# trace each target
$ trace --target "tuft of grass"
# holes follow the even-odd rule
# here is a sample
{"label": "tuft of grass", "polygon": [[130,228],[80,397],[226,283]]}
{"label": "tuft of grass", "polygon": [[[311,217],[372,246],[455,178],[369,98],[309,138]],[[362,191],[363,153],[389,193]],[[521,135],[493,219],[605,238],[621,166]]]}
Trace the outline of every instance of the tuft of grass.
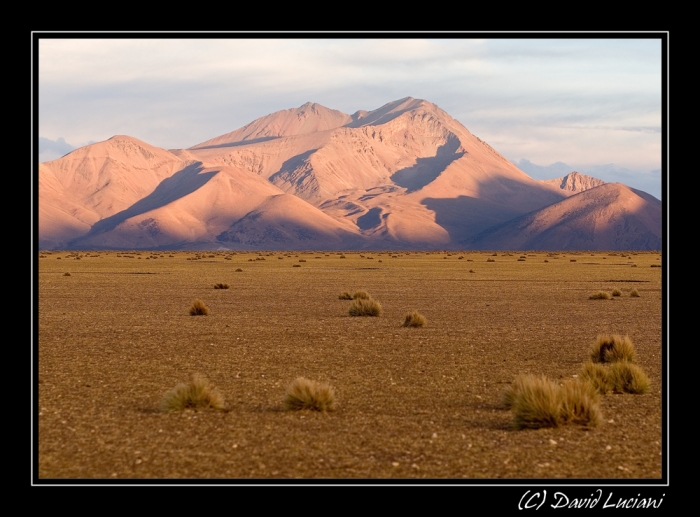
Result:
{"label": "tuft of grass", "polygon": [[201,300],[197,299],[193,303],[189,310],[189,314],[192,316],[203,315],[209,315],[209,310],[207,306]]}
{"label": "tuft of grass", "polygon": [[495,259],[489,258],[487,258],[486,262],[495,262]]}
{"label": "tuft of grass", "polygon": [[299,268],[302,266],[298,264],[293,264],[292,267]]}
{"label": "tuft of grass", "polygon": [[352,296],[348,291],[341,293],[338,298],[341,300],[352,300],[353,298]]}
{"label": "tuft of grass", "polygon": [[521,378],[513,394],[511,407],[513,412],[515,427],[519,429],[534,428],[557,427],[562,423],[561,416],[561,391],[559,385],[544,376],[539,377],[532,375],[526,375]]}
{"label": "tuft of grass", "polygon": [[411,312],[406,314],[405,319],[403,325],[405,327],[423,327],[426,323],[426,318],[422,315],[416,311]]}
{"label": "tuft of grass", "polygon": [[593,362],[600,363],[609,363],[621,361],[625,361],[634,362],[636,358],[636,353],[631,339],[627,336],[614,335],[598,335],[594,343],[590,353],[590,358]]}
{"label": "tuft of grass", "polygon": [[579,377],[582,380],[590,383],[593,388],[601,394],[605,394],[612,391],[613,387],[611,381],[608,368],[604,365],[596,362],[588,361],[582,367]]}
{"label": "tuft of grass", "polygon": [[229,284],[223,283],[218,283],[214,285],[214,289],[229,289]]}
{"label": "tuft of grass", "polygon": [[181,411],[187,409],[215,409],[220,410],[224,409],[224,400],[221,394],[211,385],[207,379],[198,374],[192,374],[188,383],[181,384],[176,387],[165,395],[162,405],[163,410],[169,412]]}
{"label": "tuft of grass", "polygon": [[577,380],[567,380],[560,388],[560,396],[561,402],[560,417],[563,423],[568,423],[593,427],[599,425],[602,420],[602,415],[599,404],[600,400],[600,396],[596,389],[590,383]]}
{"label": "tuft of grass", "polygon": [[369,294],[365,291],[363,290],[359,290],[361,291],[357,291],[353,294],[352,299],[363,299],[367,300],[371,298]]}
{"label": "tuft of grass", "polygon": [[350,316],[379,316],[381,312],[381,305],[376,301],[372,299],[355,299],[349,308],[349,312]]}
{"label": "tuft of grass", "polygon": [[237,272],[241,272],[244,271],[240,268],[238,268],[234,271]]}
{"label": "tuft of grass", "polygon": [[588,382],[576,380],[569,380],[560,385],[544,376],[537,376],[529,374],[517,377],[509,389],[505,391],[502,397],[503,403],[513,411],[515,427],[519,429],[534,428],[556,427],[567,424],[594,426],[598,425],[602,419],[599,403],[600,397],[593,386]]}
{"label": "tuft of grass", "polygon": [[335,409],[335,399],[334,388],[329,384],[307,379],[303,377],[298,377],[288,386],[286,395],[284,401],[284,407],[288,410],[298,410],[331,411]]}
{"label": "tuft of grass", "polygon": [[622,295],[622,293],[619,289],[615,288],[614,288],[611,293],[613,297],[618,297]]}
{"label": "tuft of grass", "polygon": [[650,388],[650,382],[648,377],[641,367],[629,361],[620,361],[610,365],[609,372],[609,376],[613,391],[619,393],[643,394],[648,392]]}
{"label": "tuft of grass", "polygon": [[71,273],[67,272],[62,276],[71,276]]}
{"label": "tuft of grass", "polygon": [[632,289],[631,293],[630,291],[630,296],[633,297],[640,297],[640,295],[637,289]]}
{"label": "tuft of grass", "polygon": [[606,299],[606,300],[611,298],[609,294],[608,293],[603,291],[599,291],[599,292],[590,295],[588,299]]}

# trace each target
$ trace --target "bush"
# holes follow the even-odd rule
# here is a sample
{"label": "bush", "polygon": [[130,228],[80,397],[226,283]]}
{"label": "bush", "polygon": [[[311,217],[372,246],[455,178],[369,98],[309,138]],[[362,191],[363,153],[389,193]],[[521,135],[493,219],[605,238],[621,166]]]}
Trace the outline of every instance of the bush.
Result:
{"label": "bush", "polygon": [[599,424],[602,418],[599,406],[599,395],[590,383],[574,380],[569,380],[560,385],[543,376],[525,375],[517,377],[510,389],[503,393],[503,402],[512,408],[515,427],[519,429],[530,428],[556,427],[566,424],[573,424],[589,426],[594,426]]}
{"label": "bush", "polygon": [[631,340],[628,336],[622,336],[615,334],[613,335],[598,335],[594,343],[590,353],[590,357],[593,362],[600,363],[623,361],[627,361],[634,362],[636,357],[636,353]]}
{"label": "bush", "polygon": [[302,377],[297,377],[288,387],[286,396],[284,400],[284,407],[288,410],[298,410],[331,411],[335,409],[335,400],[334,389],[330,385],[307,379]]}
{"label": "bush", "polygon": [[344,292],[340,294],[338,298],[341,300],[351,300],[353,299],[352,295],[349,294],[351,293],[345,292]]}
{"label": "bush", "polygon": [[561,400],[561,418],[563,423],[569,423],[587,426],[597,426],[602,420],[602,416],[599,405],[600,397],[598,392],[590,383],[577,380],[567,380],[560,388],[561,392],[560,396]]}
{"label": "bush", "polygon": [[220,393],[212,387],[208,381],[203,377],[197,374],[193,374],[188,383],[176,386],[173,390],[166,394],[162,406],[163,410],[168,412],[181,411],[187,409],[215,409],[220,410],[224,408],[224,400]]}
{"label": "bush", "polygon": [[630,296],[633,297],[640,297],[640,295],[637,289],[632,289],[631,293],[630,291]]}
{"label": "bush", "polygon": [[608,293],[603,291],[599,291],[599,292],[590,295],[588,299],[606,299],[606,300],[611,298],[609,294]]}
{"label": "bush", "polygon": [[623,393],[642,394],[648,392],[650,388],[650,382],[646,374],[641,367],[628,361],[622,361],[611,364],[609,371],[609,376],[613,391],[619,393]]}
{"label": "bush", "polygon": [[352,297],[354,299],[369,299],[371,298],[369,294],[365,291],[364,290],[360,290],[355,292]]}
{"label": "bush", "polygon": [[613,297],[618,297],[622,295],[622,293],[619,289],[615,288],[616,289],[613,289],[611,294],[612,294]]}
{"label": "bush", "polygon": [[589,382],[594,389],[600,393],[605,394],[612,390],[613,388],[607,367],[600,363],[589,361],[583,365],[580,375],[580,378],[584,381]]}
{"label": "bush", "polygon": [[422,327],[425,325],[426,321],[425,317],[416,311],[411,312],[406,314],[405,319],[403,325],[405,327]]}
{"label": "bush", "polygon": [[381,305],[376,301],[372,299],[355,299],[349,308],[349,312],[350,316],[379,316],[381,312]]}
{"label": "bush", "polygon": [[238,268],[234,271],[237,272],[241,272],[244,271],[240,268]]}
{"label": "bush", "polygon": [[200,300],[195,300],[189,310],[189,314],[193,316],[200,315],[208,315],[209,311],[208,307]]}
{"label": "bush", "polygon": [[71,273],[67,272],[65,272],[63,276],[71,276]]}
{"label": "bush", "polygon": [[222,283],[218,283],[214,285],[214,289],[229,289],[229,284]]}
{"label": "bush", "polygon": [[561,424],[561,410],[560,387],[555,383],[544,376],[538,377],[530,374],[521,378],[512,396],[512,407],[515,427],[519,429],[530,428],[556,427]]}

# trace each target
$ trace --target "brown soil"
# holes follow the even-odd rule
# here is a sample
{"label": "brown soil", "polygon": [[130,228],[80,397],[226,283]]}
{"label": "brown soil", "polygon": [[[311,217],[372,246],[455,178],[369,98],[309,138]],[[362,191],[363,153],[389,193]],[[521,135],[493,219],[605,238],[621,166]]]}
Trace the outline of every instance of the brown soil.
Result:
{"label": "brown soil", "polygon": [[[659,253],[525,253],[526,261],[518,261],[521,253],[366,252],[360,253],[301,252],[274,253],[186,252],[79,252],[41,252],[39,261],[38,336],[38,478],[68,478],[379,479],[570,478],[662,478],[662,286]],[[649,376],[653,388],[645,395],[608,394],[601,398],[603,425],[590,429],[574,425],[548,429],[514,430],[512,413],[501,406],[501,393],[519,373],[543,374],[561,381],[578,374],[598,333],[629,335],[637,351],[637,362]],[[225,411],[207,410],[166,413],[160,409],[165,394],[193,373],[204,374],[225,398]],[[299,376],[329,383],[335,388],[337,410],[332,412],[284,411],[286,385]],[[350,317],[349,301],[337,299],[340,292],[364,289],[383,306],[380,317]],[[403,328],[405,314],[416,309],[427,318],[424,328]],[[207,316],[190,316],[189,307],[199,298],[211,309]],[[620,289],[623,295],[606,300],[589,300],[590,293]],[[218,282],[230,283],[228,291],[212,288]],[[641,297],[628,296],[635,287]]]}

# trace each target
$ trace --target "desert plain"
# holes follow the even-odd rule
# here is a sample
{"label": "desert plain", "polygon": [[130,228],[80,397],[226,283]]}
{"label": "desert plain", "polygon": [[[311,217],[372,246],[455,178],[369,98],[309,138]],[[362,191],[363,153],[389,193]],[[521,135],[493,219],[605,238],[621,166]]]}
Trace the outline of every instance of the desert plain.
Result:
{"label": "desert plain", "polygon": [[[424,251],[248,251],[39,251],[35,354],[35,473],[40,480],[225,479],[264,484],[265,480],[397,480],[572,479],[661,480],[665,446],[663,432],[663,284],[660,252]],[[502,404],[502,394],[518,374],[530,373],[561,381],[578,376],[598,334],[627,334],[637,350],[637,362],[649,377],[651,388],[646,394],[604,394],[599,401],[603,419],[598,426],[569,425],[537,429],[515,429],[512,412]],[[224,398],[224,410],[163,411],[164,395],[195,372],[206,377]],[[336,410],[324,412],[284,410],[286,387],[299,376],[332,384],[336,397]],[[379,317],[351,317],[348,312],[351,301],[338,299],[341,292],[365,290],[383,306]],[[402,327],[405,315],[416,309],[428,320],[423,328]],[[197,298],[210,309],[209,315],[191,316],[188,309]],[[621,292],[609,299],[588,299],[595,292]],[[213,289],[216,283],[228,283],[229,289]]]}

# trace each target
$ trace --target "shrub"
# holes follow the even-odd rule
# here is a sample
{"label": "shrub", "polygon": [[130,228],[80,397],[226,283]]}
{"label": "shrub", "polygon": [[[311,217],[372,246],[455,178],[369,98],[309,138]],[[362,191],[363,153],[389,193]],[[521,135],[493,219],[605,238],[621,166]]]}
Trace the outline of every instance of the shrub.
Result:
{"label": "shrub", "polygon": [[612,391],[613,387],[611,381],[608,368],[604,365],[596,362],[588,361],[583,366],[579,377],[584,381],[589,382],[594,389],[600,393],[604,394]]}
{"label": "shrub", "polygon": [[349,312],[350,316],[379,316],[381,312],[381,305],[376,301],[372,299],[355,299],[349,308]]}
{"label": "shrub", "polygon": [[560,387],[561,393],[561,418],[564,423],[569,423],[588,426],[596,426],[601,422],[602,418],[599,404],[600,398],[599,394],[596,390],[590,383],[577,380],[568,380]]}
{"label": "shrub", "polygon": [[347,292],[344,292],[340,294],[338,298],[341,300],[352,300],[353,298],[351,294]]}
{"label": "shrub", "polygon": [[514,417],[514,424],[517,429],[530,428],[555,427],[565,424],[574,424],[592,426],[599,424],[602,418],[599,406],[599,395],[590,383],[576,380],[570,380],[560,385],[544,376],[524,375],[517,377],[511,387],[503,393],[503,403],[512,408]]}
{"label": "shrub", "polygon": [[214,289],[229,289],[229,284],[223,283],[218,283],[214,285]]}
{"label": "shrub", "polygon": [[62,276],[71,276],[71,273],[67,272]]}
{"label": "shrub", "polygon": [[426,321],[425,317],[416,311],[411,312],[406,314],[405,319],[403,325],[405,327],[422,327],[425,325]]}
{"label": "shrub", "polygon": [[178,385],[173,390],[166,394],[162,406],[163,410],[168,412],[181,411],[187,409],[215,409],[220,410],[224,408],[224,400],[220,393],[210,385],[209,381],[197,374],[192,374],[188,383]]}
{"label": "shrub", "polygon": [[613,297],[618,297],[622,295],[622,293],[619,289],[615,288],[616,289],[613,289],[611,293]]}
{"label": "shrub", "polygon": [[630,291],[630,296],[633,297],[640,297],[640,295],[637,289],[632,289],[631,293]]}
{"label": "shrub", "polygon": [[371,297],[366,291],[362,290],[361,291],[357,291],[353,294],[352,298],[355,299],[370,299]]}
{"label": "shrub", "polygon": [[302,266],[298,264],[295,264],[291,267],[299,268]]}
{"label": "shrub", "polygon": [[330,385],[307,379],[302,377],[297,377],[288,387],[286,396],[284,400],[284,407],[288,410],[299,410],[332,411],[335,407],[335,400],[334,389]]}
{"label": "shrub", "polygon": [[486,262],[495,262],[495,259],[489,258],[487,258]]}
{"label": "shrub", "polygon": [[642,394],[648,392],[650,388],[650,382],[646,374],[641,367],[628,361],[622,361],[611,364],[609,371],[609,376],[613,391],[619,393],[623,393]]}
{"label": "shrub", "polygon": [[623,361],[627,361],[634,362],[636,357],[636,353],[631,340],[628,336],[622,336],[615,334],[613,335],[598,335],[594,343],[590,353],[590,357],[593,362],[600,363]]}
{"label": "shrub", "polygon": [[209,311],[208,307],[200,300],[195,300],[189,310],[189,314],[193,316],[200,315],[208,315]]}
{"label": "shrub", "polygon": [[606,300],[611,298],[609,294],[608,293],[603,291],[599,291],[599,292],[590,295],[588,299],[606,299]]}
{"label": "shrub", "polygon": [[512,400],[512,406],[515,427],[519,429],[530,428],[557,427],[561,423],[561,407],[560,388],[557,384],[543,376],[539,377],[532,375],[528,375],[521,378],[513,393]]}
{"label": "shrub", "polygon": [[234,271],[237,272],[241,272],[244,271],[240,268],[238,268]]}

